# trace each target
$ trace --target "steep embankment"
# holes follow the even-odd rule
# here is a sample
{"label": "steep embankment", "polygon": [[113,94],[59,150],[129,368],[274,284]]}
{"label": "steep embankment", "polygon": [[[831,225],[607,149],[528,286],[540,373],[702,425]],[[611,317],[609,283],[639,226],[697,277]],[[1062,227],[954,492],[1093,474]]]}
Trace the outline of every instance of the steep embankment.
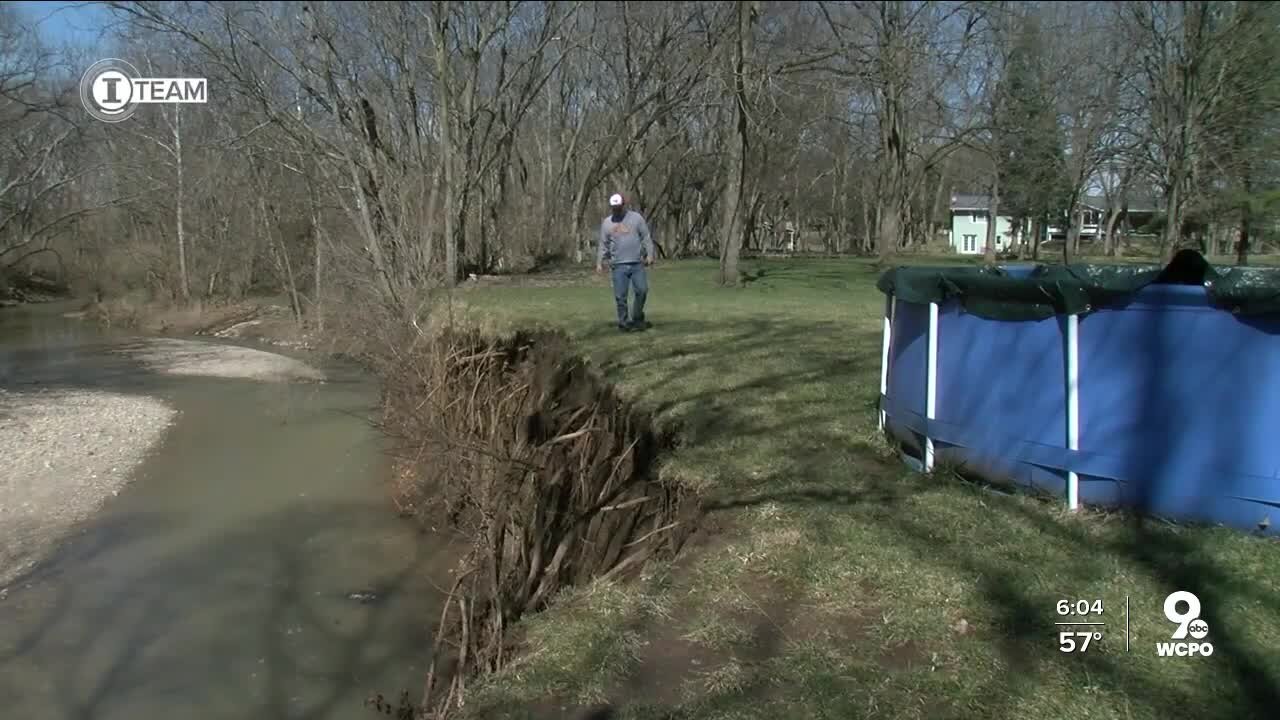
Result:
{"label": "steep embankment", "polygon": [[595,369],[578,356],[563,333],[531,331],[496,337],[475,330],[444,331],[414,352],[401,353],[383,372],[386,428],[399,439],[405,505],[434,522],[442,510],[453,530],[470,541],[470,550],[462,560],[437,632],[437,649],[427,683],[418,706],[440,710],[463,704],[466,682],[499,669],[519,650],[512,631],[523,617],[540,612],[565,588],[639,571],[649,560],[674,556],[697,522],[697,499],[678,483],[661,479],[658,460],[673,438],[652,426],[650,417],[620,397]]}
{"label": "steep embankment", "polygon": [[69,295],[67,287],[60,283],[37,275],[33,275],[10,268],[0,268],[0,307],[14,306],[27,303],[43,303],[65,298]]}

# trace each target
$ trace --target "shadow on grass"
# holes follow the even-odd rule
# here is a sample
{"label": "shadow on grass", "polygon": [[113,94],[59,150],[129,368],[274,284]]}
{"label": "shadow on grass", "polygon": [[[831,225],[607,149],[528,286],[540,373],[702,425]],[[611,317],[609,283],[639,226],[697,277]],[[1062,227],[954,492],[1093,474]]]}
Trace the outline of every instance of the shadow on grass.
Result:
{"label": "shadow on grass", "polygon": [[[1055,662],[1084,687],[1093,686],[1116,692],[1152,717],[1238,718],[1271,716],[1280,700],[1276,658],[1268,660],[1244,641],[1249,631],[1225,622],[1220,609],[1232,605],[1256,605],[1280,615],[1280,601],[1230,570],[1208,562],[1202,544],[1159,522],[1130,516],[1123,524],[1113,519],[1115,537],[1102,542],[1079,524],[1062,522],[1035,505],[1009,502],[993,510],[1058,541],[1080,548],[1088,556],[1077,563],[1051,568],[1062,594],[1027,591],[1028,582],[1014,559],[962,542],[949,542],[937,532],[941,520],[917,513],[886,518],[895,536],[912,549],[919,563],[959,569],[978,580],[978,589],[996,619],[990,631],[1009,667],[1018,669],[984,696],[992,703],[986,717],[1018,717],[1017,700],[1033,692]],[[1058,599],[1096,599],[1094,594],[1070,591],[1103,580],[1115,571],[1114,559],[1144,569],[1159,580],[1161,593],[1187,589],[1199,596],[1215,649],[1212,659],[1172,658],[1163,663],[1200,663],[1199,683],[1189,686],[1177,674],[1162,677],[1134,662],[1134,656],[1155,656],[1154,642],[1167,640],[1172,628],[1134,643],[1129,653],[1123,652],[1123,636],[1118,626],[1122,598],[1104,597],[1109,618],[1105,649],[1065,656],[1050,651],[1052,608]],[[1137,608],[1150,615],[1152,608]]]}
{"label": "shadow on grass", "polygon": [[844,260],[829,262],[799,259],[763,259],[753,262],[754,267],[740,272],[740,282],[744,287],[756,284],[770,286],[785,284],[789,290],[800,290],[847,289],[867,286],[864,275],[868,273],[878,274],[888,268],[879,268],[870,262]]}
{"label": "shadow on grass", "polygon": [[[913,553],[922,567],[934,566],[975,578],[976,589],[995,621],[989,639],[1011,672],[972,693],[983,705],[983,717],[1019,718],[1023,701],[1066,672],[1072,682],[1100,687],[1128,699],[1142,716],[1229,718],[1271,716],[1280,704],[1278,665],[1247,642],[1248,628],[1231,628],[1221,609],[1247,602],[1280,615],[1280,600],[1259,590],[1237,571],[1211,563],[1202,534],[1170,532],[1144,520],[1107,531],[1106,541],[1034,504],[1009,501],[990,509],[993,522],[1020,522],[1049,539],[1044,562],[1068,562],[1060,547],[1074,547],[1091,556],[1054,569],[1064,590],[1114,579],[1118,562],[1157,578],[1163,593],[1186,589],[1199,595],[1216,649],[1200,683],[1188,687],[1177,673],[1134,662],[1123,653],[1097,652],[1064,657],[1054,643],[1053,608],[1059,597],[1028,589],[1029,560],[996,553],[990,548],[948,538],[946,514],[933,517],[917,503],[904,513],[903,500],[959,481],[903,477],[902,468],[857,434],[871,427],[879,360],[879,333],[834,322],[735,317],[700,321],[683,318],[657,324],[644,343],[620,341],[603,326],[579,335],[592,344],[609,375],[643,378],[641,396],[661,416],[675,416],[692,442],[682,451],[702,469],[718,468],[718,479],[706,497],[707,512],[726,512],[770,503],[817,510],[814,525],[847,522],[850,511]],[[786,266],[768,271],[766,283],[787,275]],[[753,477],[751,465],[767,465],[767,471]],[[1150,641],[1134,652],[1154,654]],[[937,716],[968,717],[958,709]]]}
{"label": "shadow on grass", "polygon": [[[1222,674],[1238,688],[1251,715],[1261,717],[1273,714],[1280,705],[1280,664],[1273,658],[1269,669],[1261,657],[1243,645],[1242,640],[1248,636],[1248,630],[1225,623],[1221,610],[1229,604],[1239,604],[1242,598],[1267,608],[1273,616],[1280,616],[1280,599],[1269,593],[1260,593],[1256,585],[1209,561],[1195,544],[1169,532],[1154,532],[1148,523],[1135,521],[1132,540],[1116,544],[1115,551],[1128,554],[1162,578],[1167,591],[1188,590],[1201,598],[1203,619],[1209,624],[1217,658],[1221,654]],[[1220,717],[1232,716],[1224,710]]]}
{"label": "shadow on grass", "polygon": [[[865,401],[853,388],[879,370],[879,331],[864,331],[830,320],[781,322],[769,317],[702,320],[650,318],[655,326],[645,334],[619,336],[610,324],[600,323],[577,337],[590,347],[608,377],[615,380],[643,375],[645,387],[634,389],[635,400],[662,417],[680,405],[682,420],[713,432],[700,441],[712,445],[731,438],[759,432],[774,434],[785,423],[828,421],[857,412],[848,406],[832,407],[816,401],[826,398],[838,403]],[[768,405],[770,419],[755,415]],[[801,427],[788,428],[792,434]]]}

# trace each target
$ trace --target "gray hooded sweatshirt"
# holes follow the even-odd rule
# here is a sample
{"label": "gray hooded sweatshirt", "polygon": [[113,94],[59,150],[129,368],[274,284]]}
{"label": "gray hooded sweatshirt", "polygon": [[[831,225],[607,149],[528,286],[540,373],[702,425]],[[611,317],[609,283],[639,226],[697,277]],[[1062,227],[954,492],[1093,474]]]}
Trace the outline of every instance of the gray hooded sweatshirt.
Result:
{"label": "gray hooded sweatshirt", "polygon": [[597,265],[607,262],[611,265],[640,262],[650,258],[656,259],[649,229],[643,216],[634,211],[627,211],[621,221],[614,221],[612,213],[602,221],[597,253]]}

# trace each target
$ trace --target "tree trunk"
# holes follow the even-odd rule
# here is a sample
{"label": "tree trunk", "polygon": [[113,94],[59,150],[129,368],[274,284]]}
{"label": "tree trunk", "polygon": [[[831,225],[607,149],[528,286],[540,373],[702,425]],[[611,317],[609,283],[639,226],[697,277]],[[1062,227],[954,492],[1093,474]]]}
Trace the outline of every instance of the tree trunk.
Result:
{"label": "tree trunk", "polygon": [[453,283],[461,279],[469,260],[468,247],[475,249],[480,242],[468,243],[469,234],[484,233],[484,217],[483,198],[477,209],[477,222],[473,223],[470,215],[473,197],[483,184],[478,167],[478,151],[475,145],[477,138],[475,126],[477,116],[476,103],[480,56],[478,49],[468,52],[468,61],[470,65],[460,98],[461,121],[458,129],[465,130],[460,137],[454,137],[455,143],[465,138],[461,151],[455,154],[462,164],[463,176],[460,183],[461,192],[457,206],[457,215],[455,229],[456,252],[455,257],[455,275],[451,276]]}
{"label": "tree trunk", "polygon": [[445,284],[450,287],[456,285],[459,275],[455,220],[456,205],[455,158],[451,113],[452,107],[452,88],[449,57],[447,46],[450,5],[449,0],[440,0],[436,5],[434,32],[437,77],[436,90],[439,98],[435,104],[440,136],[440,163],[443,170],[443,199],[444,225],[443,240],[445,247]]}
{"label": "tree trunk", "polygon": [[692,250],[694,243],[694,207],[686,207],[683,214],[683,231],[677,236],[681,238],[680,244],[675,249],[676,256],[683,256],[687,254]]}
{"label": "tree trunk", "polygon": [[476,272],[489,273],[489,266],[490,229],[495,223],[497,214],[496,201],[490,185],[491,181],[486,178],[479,183],[477,190],[477,208],[479,217],[477,225],[478,239],[476,246],[476,253],[475,264],[478,269]]}
{"label": "tree trunk", "polygon": [[1042,218],[1036,218],[1032,224],[1032,234],[1033,232],[1031,252],[1033,260],[1039,260],[1040,245],[1042,236],[1044,231],[1044,223]]}
{"label": "tree trunk", "polygon": [[1080,230],[1080,215],[1077,200],[1073,199],[1070,203],[1067,215],[1068,222],[1067,235],[1063,243],[1062,254],[1063,264],[1071,264]]}
{"label": "tree trunk", "polygon": [[265,185],[260,182],[258,190],[258,201],[263,229],[273,247],[274,252],[279,258],[279,269],[283,274],[295,323],[301,323],[303,312],[295,275],[284,238],[278,213],[274,205],[267,202],[267,191]]}
{"label": "tree trunk", "polygon": [[863,179],[860,185],[862,224],[862,238],[861,249],[863,254],[870,254],[873,247],[873,238],[875,234],[875,230],[872,226],[872,221],[871,204],[869,188],[870,183]]}
{"label": "tree trunk", "polygon": [[324,315],[322,273],[323,275],[323,232],[313,217],[314,251],[314,269],[313,308],[315,324],[317,332],[324,333]]}
{"label": "tree trunk", "polygon": [[940,173],[932,205],[930,206],[926,220],[926,244],[930,244],[934,242],[938,234],[937,218],[940,213],[945,190],[947,183],[947,174],[945,166]]}
{"label": "tree trunk", "polygon": [[[213,245],[216,253],[214,267],[208,282],[206,296],[210,297],[214,296],[218,288],[218,282],[221,278],[230,245],[229,238],[229,228],[231,219],[229,213],[222,212],[219,223],[219,227]],[[228,294],[234,293],[234,288],[228,288]]]}
{"label": "tree trunk", "polygon": [[1252,216],[1250,202],[1248,197],[1252,191],[1251,179],[1246,175],[1244,182],[1244,188],[1246,197],[1240,206],[1240,221],[1239,236],[1236,253],[1236,264],[1240,266],[1247,266],[1251,234]]}
{"label": "tree trunk", "polygon": [[729,177],[724,192],[725,202],[722,223],[722,230],[724,234],[721,239],[720,268],[719,281],[721,285],[737,284],[739,279],[738,272],[738,258],[742,240],[741,221],[743,200],[741,146],[736,144],[736,149],[731,152]]}
{"label": "tree trunk", "polygon": [[295,323],[301,324],[303,316],[303,310],[296,277],[292,267],[292,263],[288,252],[288,248],[284,240],[283,233],[279,228],[280,224],[277,213],[273,210],[273,224],[277,227],[276,234],[279,240],[278,247],[285,273],[287,288],[291,302]]}
{"label": "tree trunk", "polygon": [[836,240],[835,246],[837,253],[842,254],[847,253],[848,247],[848,175],[847,166],[842,165],[835,204],[837,215],[835,224]]}
{"label": "tree trunk", "polygon": [[917,239],[915,216],[914,193],[906,189],[906,177],[904,173],[903,178],[904,197],[903,195],[901,218],[901,227],[899,249],[910,250],[915,247]]}
{"label": "tree trunk", "polygon": [[884,221],[884,205],[883,200],[880,195],[876,194],[875,215],[874,219],[876,234],[875,232],[874,243],[868,244],[868,253],[875,253],[880,241],[880,230]]}
{"label": "tree trunk", "polygon": [[751,55],[753,26],[757,9],[757,2],[743,2],[738,4],[738,17],[737,40],[732,59],[732,68],[736,115],[736,143],[732,144],[729,160],[724,229],[725,235],[722,239],[720,285],[738,284],[739,280],[738,261],[742,242],[746,161],[749,148],[746,81],[745,75],[747,58]]}
{"label": "tree trunk", "polygon": [[435,242],[436,244],[437,213],[438,203],[441,186],[441,169],[438,164],[433,173],[425,214],[423,221],[425,225],[422,238],[423,246],[420,250],[420,263],[417,273],[420,281],[428,281],[433,274]]}
{"label": "tree trunk", "polygon": [[998,235],[999,201],[999,182],[998,175],[993,178],[985,245],[984,263],[988,265],[994,265],[996,261],[996,242]]}
{"label": "tree trunk", "polygon": [[583,234],[583,225],[585,218],[585,200],[587,189],[585,185],[580,186],[573,200],[571,213],[572,219],[572,228],[571,233],[573,238],[575,263],[582,263],[584,258],[584,248],[589,249],[592,242],[592,233]]}
{"label": "tree trunk", "polygon": [[393,277],[383,255],[380,235],[377,230],[369,205],[369,197],[362,185],[357,167],[353,158],[349,154],[346,159],[348,173],[356,198],[357,219],[366,238],[366,248],[375,270],[385,289],[384,298],[390,301],[395,307],[400,308],[400,300]]}
{"label": "tree trunk", "polygon": [[1074,228],[1074,233],[1069,233],[1069,237],[1071,248],[1071,257],[1078,257],[1080,253],[1081,236],[1083,227],[1085,210],[1078,207],[1074,216],[1075,220],[1071,227]]}
{"label": "tree trunk", "polygon": [[180,299],[184,305],[190,303],[190,291],[186,252],[186,241],[184,217],[184,161],[182,144],[181,121],[181,106],[174,110],[173,145],[176,169],[176,187],[175,208],[176,234],[179,270],[179,279]]}
{"label": "tree trunk", "polygon": [[889,197],[879,219],[878,254],[883,261],[896,252],[902,236],[902,219],[903,211],[901,198],[896,196],[897,192],[892,183],[890,183]]}
{"label": "tree trunk", "polygon": [[755,247],[755,242],[758,230],[758,222],[759,212],[763,202],[763,194],[757,189],[752,191],[747,213],[744,219],[744,242],[747,248],[751,249]]}
{"label": "tree trunk", "polygon": [[1166,223],[1161,242],[1162,259],[1166,262],[1170,261],[1181,238],[1181,194],[1180,182],[1175,181],[1170,187],[1166,194]]}
{"label": "tree trunk", "polygon": [[879,124],[881,149],[884,161],[885,180],[884,184],[885,208],[879,219],[879,254],[882,261],[888,258],[902,242],[904,232],[908,229],[907,168],[905,85],[903,61],[904,43],[905,8],[901,2],[880,3],[881,26],[878,48],[881,78]]}
{"label": "tree trunk", "polygon": [[793,176],[792,198],[790,207],[794,231],[789,252],[793,253],[798,250],[803,251],[804,247],[803,242],[803,227],[799,204],[799,192],[800,182],[798,170]]}
{"label": "tree trunk", "polygon": [[907,210],[907,204],[902,196],[902,174],[897,167],[900,161],[896,156],[896,149],[893,158],[887,161],[892,165],[889,171],[890,177],[886,187],[886,195],[879,218],[878,253],[882,260],[894,254],[903,243]]}
{"label": "tree trunk", "polygon": [[1118,206],[1109,207],[1104,230],[1104,255],[1108,257],[1115,256],[1117,246],[1114,235],[1122,209]]}

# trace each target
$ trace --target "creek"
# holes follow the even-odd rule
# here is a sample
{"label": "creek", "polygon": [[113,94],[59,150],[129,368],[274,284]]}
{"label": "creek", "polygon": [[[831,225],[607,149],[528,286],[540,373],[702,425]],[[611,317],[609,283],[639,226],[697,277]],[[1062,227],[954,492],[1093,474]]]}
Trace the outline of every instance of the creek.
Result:
{"label": "creek", "polygon": [[361,705],[371,693],[420,689],[442,593],[438,588],[454,559],[439,539],[395,515],[388,491],[390,464],[383,441],[368,421],[379,406],[376,383],[356,368],[324,364],[325,383],[261,381],[157,374],[112,355],[111,348],[138,339],[101,331],[90,323],[63,317],[66,306],[46,305],[0,309],[0,387],[17,393],[38,386],[146,394],[179,410],[176,420],[138,468],[131,482],[0,599],[0,704],[8,717],[48,720],[233,720],[301,718],[320,720],[373,716]]}

